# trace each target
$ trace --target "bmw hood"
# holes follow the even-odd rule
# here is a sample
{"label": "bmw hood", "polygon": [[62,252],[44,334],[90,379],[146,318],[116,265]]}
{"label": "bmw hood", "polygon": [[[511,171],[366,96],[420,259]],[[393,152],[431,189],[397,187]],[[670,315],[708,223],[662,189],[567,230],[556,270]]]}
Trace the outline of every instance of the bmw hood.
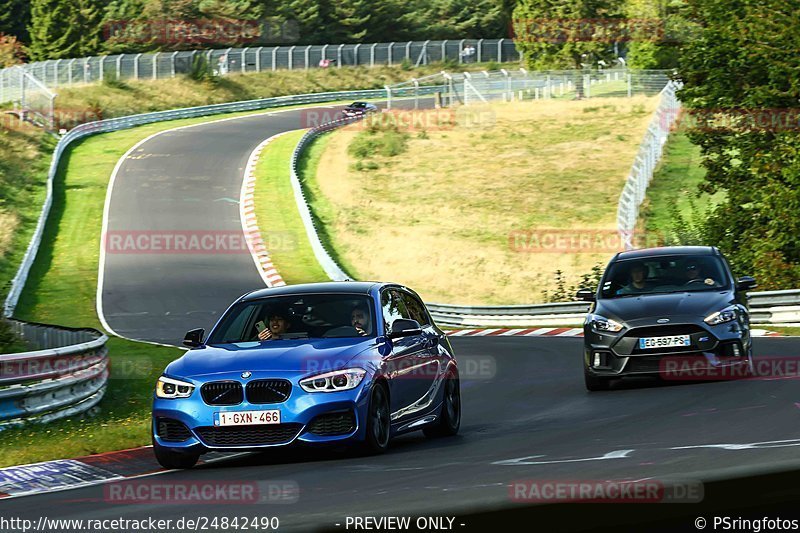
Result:
{"label": "bmw hood", "polygon": [[212,374],[251,371],[306,372],[316,368],[336,368],[345,364],[362,352],[375,345],[374,339],[362,340],[346,339],[312,339],[260,342],[250,342],[210,346],[198,349],[190,350],[180,358],[169,365],[165,371],[169,376],[188,378]]}
{"label": "bmw hood", "polygon": [[617,320],[629,323],[644,319],[679,317],[696,317],[703,318],[730,305],[734,300],[733,294],[728,291],[699,291],[697,292],[685,292],[636,296],[611,299],[603,299],[598,302],[596,313]]}

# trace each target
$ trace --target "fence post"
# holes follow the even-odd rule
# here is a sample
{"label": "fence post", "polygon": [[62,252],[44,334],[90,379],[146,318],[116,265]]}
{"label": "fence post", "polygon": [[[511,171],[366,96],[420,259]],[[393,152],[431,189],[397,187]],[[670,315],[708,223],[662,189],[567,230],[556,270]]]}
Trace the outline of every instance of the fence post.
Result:
{"label": "fence post", "polygon": [[73,66],[74,64],[77,60],[77,58],[70,60],[68,64],[68,84],[71,86],[73,83]]}
{"label": "fence post", "polygon": [[175,50],[170,56],[170,78],[174,78],[176,74],[176,57],[179,52]]}
{"label": "fence post", "polygon": [[414,109],[417,110],[419,109],[419,86],[420,88],[419,82],[417,78],[413,78],[413,81],[415,89],[414,96],[415,96],[414,103],[415,101]]}
{"label": "fence post", "polygon": [[[60,65],[63,60],[64,59],[57,59],[55,63],[55,72],[54,85],[52,86],[57,87],[59,84],[59,75]],[[1,98],[0,101],[2,101]]]}
{"label": "fence post", "polygon": [[394,42],[390,42],[388,46],[388,65],[391,66],[393,65],[393,48],[395,43]]}
{"label": "fence post", "polygon": [[422,58],[424,66],[428,64],[428,45],[430,42],[430,40],[426,40],[423,45]]}
{"label": "fence post", "polygon": [[445,62],[447,58],[447,56],[446,58],[447,52],[446,48],[447,40],[443,40],[441,46],[441,58],[442,62]]}
{"label": "fence post", "polygon": [[388,85],[384,85],[384,87],[387,93],[387,109],[391,110],[392,104],[392,98],[391,87]]}
{"label": "fence post", "polygon": [[272,66],[271,70],[275,71],[276,69],[277,71],[277,54],[280,47],[278,46],[273,48],[272,53]]}
{"label": "fence post", "polygon": [[241,56],[241,72],[244,73],[246,72],[246,53],[248,49],[249,51],[249,47],[246,47],[242,49]]}
{"label": "fence post", "polygon": [[482,52],[484,39],[479,39],[477,43],[477,61],[478,63],[482,62]]}
{"label": "fence post", "polygon": [[308,70],[310,66],[310,53],[311,45],[308,45],[304,51],[304,55],[305,69]]}
{"label": "fence post", "polygon": [[84,82],[88,84],[89,80],[90,70],[91,66],[89,62],[89,58],[87,57],[88,58],[84,58]]}
{"label": "fence post", "polygon": [[102,55],[99,58],[99,79],[98,81],[102,82],[105,78],[104,60],[108,56]]}
{"label": "fence post", "polygon": [[354,65],[358,65],[359,63],[359,59],[358,52],[361,45],[362,44],[356,44],[354,48]]}
{"label": "fence post", "polygon": [[118,54],[116,60],[116,79],[120,79],[121,75],[121,63],[123,55],[124,54]]}
{"label": "fence post", "polygon": [[377,43],[373,43],[370,49],[370,67],[374,67],[375,61],[375,48],[377,45]]}
{"label": "fence post", "polygon": [[329,44],[324,44],[321,53],[321,59],[327,59],[327,51],[329,47]]}
{"label": "fence post", "polygon": [[405,59],[408,61],[410,61],[411,57],[410,55],[410,51],[412,43],[413,42],[409,41],[406,43],[405,52]]}
{"label": "fence post", "polygon": [[506,80],[506,90],[504,94],[504,101],[509,101],[513,99],[511,92],[511,88],[510,75],[506,69],[499,69],[504,76]]}
{"label": "fence post", "polygon": [[157,73],[158,65],[158,57],[160,54],[160,52],[157,52],[153,55],[152,62],[153,67],[152,72],[152,79],[157,81],[158,77]]}
{"label": "fence post", "polygon": [[498,63],[502,63],[502,49],[503,43],[506,39],[499,39],[498,44]]}
{"label": "fence post", "polygon": [[627,73],[627,94],[629,98],[632,97],[632,77],[630,73]]}
{"label": "fence post", "polygon": [[344,44],[340,44],[337,49],[337,68],[341,68],[342,64],[342,58],[343,60],[342,54],[342,50],[344,46]]}
{"label": "fence post", "polygon": [[5,102],[5,79],[7,70],[6,69],[2,69],[1,71],[0,69],[0,102]]}
{"label": "fence post", "polygon": [[294,50],[297,46],[291,46],[289,49],[288,55],[288,59],[289,63],[288,68],[289,70],[293,70]]}
{"label": "fence post", "polygon": [[459,64],[463,63],[464,55],[464,45],[467,39],[463,39],[459,41],[459,58],[458,60]]}
{"label": "fence post", "polygon": [[258,47],[256,50],[256,72],[261,72],[261,56],[263,49],[263,47]]}

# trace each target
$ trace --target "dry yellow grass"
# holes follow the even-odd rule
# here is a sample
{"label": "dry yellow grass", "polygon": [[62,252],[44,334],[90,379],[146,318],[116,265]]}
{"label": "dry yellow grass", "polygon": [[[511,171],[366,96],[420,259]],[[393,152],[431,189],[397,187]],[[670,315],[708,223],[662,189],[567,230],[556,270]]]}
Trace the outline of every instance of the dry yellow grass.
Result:
{"label": "dry yellow grass", "polygon": [[8,213],[0,210],[0,256],[5,255],[11,245],[12,239],[19,223],[18,216],[12,213]]}
{"label": "dry yellow grass", "polygon": [[520,252],[512,245],[514,232],[530,232],[544,239],[558,234],[548,229],[570,230],[567,234],[592,238],[597,233],[614,235],[617,200],[657,101],[643,96],[630,99],[595,99],[583,101],[541,101],[495,105],[480,115],[494,126],[453,128],[427,132],[427,139],[412,133],[407,152],[397,157],[371,157],[379,165],[377,170],[357,171],[347,149],[357,131],[335,132],[320,160],[316,179],[324,204],[331,242],[344,265],[358,278],[399,281],[417,289],[426,300],[468,304],[501,304],[542,302],[542,290],[550,289],[556,269],[564,271],[569,281],[575,282],[595,264],[606,263],[612,252],[604,248],[593,253],[542,253]]}

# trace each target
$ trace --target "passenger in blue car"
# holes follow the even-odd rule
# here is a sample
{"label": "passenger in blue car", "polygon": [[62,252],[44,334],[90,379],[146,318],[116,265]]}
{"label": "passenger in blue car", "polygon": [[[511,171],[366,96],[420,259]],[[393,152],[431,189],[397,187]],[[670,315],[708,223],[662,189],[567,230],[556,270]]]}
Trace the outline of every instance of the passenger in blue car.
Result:
{"label": "passenger in blue car", "polygon": [[290,326],[290,322],[287,317],[286,313],[279,311],[274,311],[269,314],[267,327],[264,327],[263,321],[256,324],[256,328],[259,330],[258,335],[258,339],[263,341],[268,340],[280,340],[284,334],[286,334]]}
{"label": "passenger in blue car", "polygon": [[364,307],[360,305],[354,307],[351,313],[351,324],[361,336],[369,336],[372,332],[372,326],[369,311]]}

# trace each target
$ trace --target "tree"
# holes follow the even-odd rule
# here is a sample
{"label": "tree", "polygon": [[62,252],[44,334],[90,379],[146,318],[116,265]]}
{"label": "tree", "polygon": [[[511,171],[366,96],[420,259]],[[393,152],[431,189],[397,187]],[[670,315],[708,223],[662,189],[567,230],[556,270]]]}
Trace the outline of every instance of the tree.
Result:
{"label": "tree", "polygon": [[30,8],[27,0],[0,0],[0,33],[15,36],[18,41],[27,41],[28,37],[28,31],[27,27],[30,21]]}
{"label": "tree", "polygon": [[623,0],[519,0],[513,14],[513,25],[515,41],[528,66],[533,69],[577,69],[596,66],[599,61],[611,62],[615,59],[613,44],[621,28],[624,9]]}
{"label": "tree", "polygon": [[5,68],[14,65],[22,63],[25,56],[23,48],[21,44],[14,35],[5,35],[0,32],[0,68]]}
{"label": "tree", "polygon": [[679,96],[695,118],[696,126],[689,131],[690,140],[701,147],[706,175],[703,190],[710,193],[722,192],[725,199],[707,220],[709,244],[718,245],[728,254],[739,273],[758,275],[762,288],[792,288],[800,282],[800,164],[800,114],[796,111],[800,97],[800,31],[800,1],[794,0],[692,0],[692,15],[703,29],[697,38],[686,44],[680,59],[680,72],[685,85]]}
{"label": "tree", "polygon": [[29,28],[31,42],[29,49],[31,60],[43,60],[76,57],[81,57],[81,40],[84,29],[80,24],[81,19],[77,0],[31,0],[31,22]]}

